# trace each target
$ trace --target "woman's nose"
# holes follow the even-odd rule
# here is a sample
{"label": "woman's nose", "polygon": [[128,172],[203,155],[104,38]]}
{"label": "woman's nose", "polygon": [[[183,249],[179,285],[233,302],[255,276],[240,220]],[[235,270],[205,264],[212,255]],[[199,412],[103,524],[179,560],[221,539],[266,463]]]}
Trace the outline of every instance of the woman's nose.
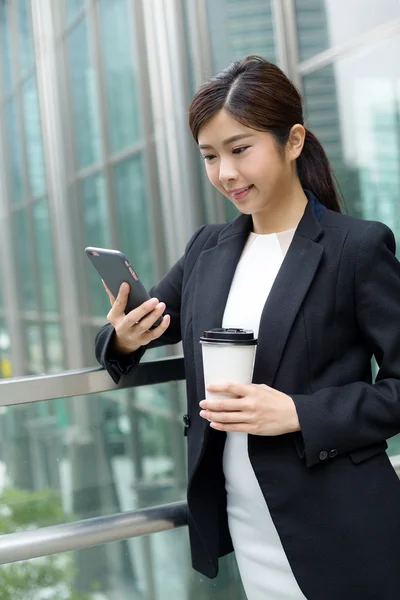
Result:
{"label": "woman's nose", "polygon": [[235,168],[231,161],[221,161],[220,166],[219,177],[220,183],[224,184],[230,181],[237,179],[237,173]]}

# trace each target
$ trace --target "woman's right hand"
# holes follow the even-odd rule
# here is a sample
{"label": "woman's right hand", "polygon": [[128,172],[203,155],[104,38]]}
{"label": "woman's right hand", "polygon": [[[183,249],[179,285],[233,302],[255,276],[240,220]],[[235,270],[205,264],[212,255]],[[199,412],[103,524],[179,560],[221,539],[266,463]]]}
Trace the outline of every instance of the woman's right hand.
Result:
{"label": "woman's right hand", "polygon": [[170,316],[166,314],[163,318],[161,324],[154,329],[150,330],[149,329],[157,319],[161,317],[166,307],[164,303],[159,303],[158,298],[152,298],[127,314],[124,313],[126,306],[130,289],[129,284],[125,282],[121,286],[117,298],[114,297],[103,280],[103,284],[108,294],[110,301],[112,307],[107,316],[107,320],[113,325],[116,333],[114,347],[118,352],[127,354],[135,351],[142,346],[147,344],[163,335],[170,323]]}

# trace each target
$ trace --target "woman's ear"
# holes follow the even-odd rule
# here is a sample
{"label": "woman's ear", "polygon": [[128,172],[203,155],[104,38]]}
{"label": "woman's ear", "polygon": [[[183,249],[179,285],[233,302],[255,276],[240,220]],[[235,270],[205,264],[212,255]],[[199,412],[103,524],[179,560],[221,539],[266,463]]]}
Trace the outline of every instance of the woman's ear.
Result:
{"label": "woman's ear", "polygon": [[299,124],[295,124],[291,129],[289,135],[288,141],[286,146],[286,150],[288,159],[292,161],[297,159],[300,155],[304,145],[305,139],[306,131],[303,125]]}

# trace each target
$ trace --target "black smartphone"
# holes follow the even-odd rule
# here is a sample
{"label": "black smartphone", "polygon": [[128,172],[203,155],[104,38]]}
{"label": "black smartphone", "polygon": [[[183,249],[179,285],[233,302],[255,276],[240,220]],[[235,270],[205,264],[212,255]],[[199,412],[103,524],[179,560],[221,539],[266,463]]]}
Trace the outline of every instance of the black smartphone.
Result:
{"label": "black smartphone", "polygon": [[[123,253],[117,250],[93,247],[87,247],[85,250],[86,254],[99,274],[115,297],[118,295],[120,286],[124,282],[128,282],[130,289],[125,314],[136,308],[146,301],[150,299],[150,296],[136,273]],[[163,321],[161,316],[149,329],[154,329]]]}

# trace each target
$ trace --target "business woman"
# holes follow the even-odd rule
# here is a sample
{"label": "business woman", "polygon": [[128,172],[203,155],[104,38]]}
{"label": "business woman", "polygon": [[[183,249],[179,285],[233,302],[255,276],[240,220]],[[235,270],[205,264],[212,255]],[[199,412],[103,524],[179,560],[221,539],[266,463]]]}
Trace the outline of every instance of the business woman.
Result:
{"label": "business woman", "polygon": [[[193,567],[209,577],[218,575],[218,558],[234,549],[248,600],[398,600],[400,596],[400,483],[385,452],[386,439],[400,432],[400,266],[395,256],[395,242],[391,230],[381,223],[358,220],[341,214],[328,160],[317,138],[304,126],[302,102],[297,90],[280,69],[257,56],[236,62],[201,87],[190,106],[189,125],[203,157],[210,182],[236,206],[241,214],[230,223],[203,226],[193,235],[182,258],[151,291],[152,299],[125,316],[127,284],[122,285],[117,300],[110,295],[109,323],[97,334],[96,355],[116,382],[136,366],[147,347],[183,341],[187,379],[188,413],[184,418],[188,444],[188,513]],[[234,394],[233,399],[205,400],[200,339],[205,330],[219,326],[252,328],[259,339],[252,386],[226,384],[210,387],[212,392]],[[376,358],[380,371],[372,384],[371,356]],[[166,311],[161,326],[149,332],[150,325]]]}

